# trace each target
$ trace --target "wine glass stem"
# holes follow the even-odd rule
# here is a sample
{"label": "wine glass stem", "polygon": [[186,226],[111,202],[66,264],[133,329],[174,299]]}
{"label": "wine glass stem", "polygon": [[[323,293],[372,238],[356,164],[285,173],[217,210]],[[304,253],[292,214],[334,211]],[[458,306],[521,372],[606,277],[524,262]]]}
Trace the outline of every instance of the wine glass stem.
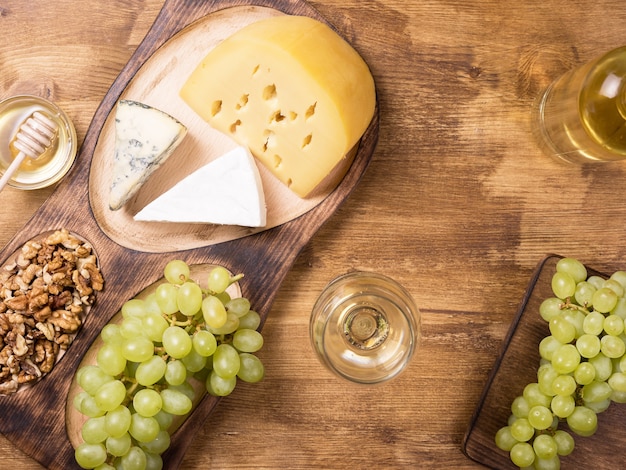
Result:
{"label": "wine glass stem", "polygon": [[384,342],[388,335],[389,329],[389,325],[386,317],[382,311],[370,306],[357,306],[346,315],[343,329],[346,340],[352,345],[358,349],[367,350],[375,348]]}

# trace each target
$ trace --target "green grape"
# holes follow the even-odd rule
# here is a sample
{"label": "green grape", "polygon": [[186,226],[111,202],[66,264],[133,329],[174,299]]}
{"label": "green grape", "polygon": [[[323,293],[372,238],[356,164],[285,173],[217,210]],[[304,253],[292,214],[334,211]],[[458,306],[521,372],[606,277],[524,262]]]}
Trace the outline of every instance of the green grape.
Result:
{"label": "green grape", "polygon": [[626,403],[626,392],[614,390],[610,398],[611,401],[617,403],[622,403],[620,404]]}
{"label": "green grape", "polygon": [[215,296],[209,295],[203,299],[201,308],[202,310],[204,321],[209,328],[222,328],[226,323],[228,318],[226,309],[223,303]]}
{"label": "green grape", "polygon": [[559,260],[556,265],[556,271],[569,274],[577,284],[587,279],[587,270],[583,263],[582,263],[576,259],[568,257],[566,257]]}
{"label": "green grape", "polygon": [[513,446],[510,452],[510,458],[512,462],[520,468],[529,467],[532,465],[535,459],[535,452],[533,448],[529,443],[525,442],[519,442]]}
{"label": "green grape", "polygon": [[145,452],[146,462],[145,470],[163,470],[163,461],[161,455],[155,454],[149,452]]}
{"label": "green grape", "polygon": [[561,418],[565,418],[570,415],[573,411],[576,405],[575,401],[572,395],[555,395],[552,400],[550,407],[553,412],[557,417]]}
{"label": "green grape", "polygon": [[576,330],[575,326],[562,316],[555,316],[549,323],[549,329],[553,337],[563,344],[569,343],[574,340],[576,334]]}
{"label": "green grape", "polygon": [[110,465],[107,463],[102,464],[102,465],[95,467],[95,470],[116,470],[116,468],[111,465]]}
{"label": "green grape", "polygon": [[133,438],[139,442],[144,443],[149,442],[155,439],[161,430],[158,421],[152,417],[146,417],[134,412],[131,417],[131,423],[128,432],[131,436]]}
{"label": "green grape", "polygon": [[154,342],[162,342],[162,338],[164,331],[168,328],[169,324],[162,316],[161,314],[149,313],[142,319],[142,325],[144,330],[145,336],[149,339]]}
{"label": "green grape", "polygon": [[603,288],[608,288],[612,290],[618,297],[623,297],[625,292],[623,287],[617,280],[611,279],[607,279],[603,284]]}
{"label": "green grape", "polygon": [[574,378],[576,382],[580,385],[585,385],[590,383],[594,380],[596,376],[596,372],[595,368],[592,363],[588,362],[581,362],[577,367],[574,373]]}
{"label": "green grape", "polygon": [[561,314],[561,306],[564,301],[556,297],[551,297],[542,301],[540,306],[539,311],[541,318],[548,322],[553,318]]}
{"label": "green grape", "polygon": [[139,336],[132,338],[127,338],[122,345],[122,355],[129,361],[139,363],[146,361],[154,355],[154,344],[151,340],[144,336]]}
{"label": "green grape", "polygon": [[605,335],[600,339],[601,345],[601,352],[609,358],[620,358],[625,355],[626,351],[626,345],[623,340],[619,337],[610,335]]}
{"label": "green grape", "polygon": [[211,332],[204,330],[200,330],[195,332],[192,338],[192,342],[193,348],[199,355],[206,357],[213,355],[217,347],[217,341],[215,337]]}
{"label": "green grape", "polygon": [[551,284],[552,290],[555,296],[563,300],[573,296],[575,292],[576,286],[576,282],[570,274],[562,272],[557,272],[553,275]]}
{"label": "green grape", "polygon": [[553,419],[552,413],[549,408],[541,405],[533,406],[529,411],[528,417],[527,419],[529,424],[535,429],[540,430],[544,430],[548,428],[552,425]]}
{"label": "green grape", "polygon": [[580,362],[581,357],[576,347],[572,344],[564,344],[557,349],[553,354],[551,363],[556,371],[562,374],[568,374],[574,371]]}
{"label": "green grape", "polygon": [[154,454],[161,454],[169,448],[171,439],[168,431],[161,429],[157,435],[157,437],[149,442],[139,444],[142,449],[149,453]]}
{"label": "green grape", "polygon": [[236,385],[237,376],[233,377],[225,378],[219,375],[214,371],[212,371],[207,379],[206,384],[207,391],[212,395],[217,396],[226,396],[230,394],[234,389]]}
{"label": "green grape", "polygon": [[233,313],[239,318],[243,317],[245,315],[249,312],[251,305],[248,299],[243,297],[239,297],[231,300],[227,302],[226,307],[227,311]]}
{"label": "green grape", "polygon": [[559,375],[552,383],[554,394],[564,396],[569,396],[573,394],[576,390],[577,384],[573,376],[569,375]]}
{"label": "green grape", "polygon": [[146,465],[147,461],[144,451],[140,447],[136,446],[132,446],[127,454],[121,457],[120,463],[123,470],[145,470]]}
{"label": "green grape", "polygon": [[597,336],[601,334],[603,330],[604,326],[604,315],[598,312],[590,312],[585,318],[583,323],[583,327],[584,333]]}
{"label": "green grape", "polygon": [[594,293],[592,300],[594,310],[601,313],[607,313],[611,311],[616,306],[618,298],[617,294],[614,291],[607,287],[602,287]]}
{"label": "green grape", "polygon": [[166,265],[164,269],[164,276],[169,283],[178,285],[182,284],[189,279],[190,273],[190,269],[186,262],[181,260],[170,260]]}
{"label": "green grape", "polygon": [[595,380],[600,382],[608,380],[613,370],[612,360],[601,351],[598,355],[592,358],[589,358],[589,363],[591,363],[594,368],[596,373]]}
{"label": "green grape", "polygon": [[252,353],[260,350],[263,345],[263,336],[257,330],[243,329],[239,329],[233,334],[232,345],[241,352],[245,352]]}
{"label": "green grape", "polygon": [[203,302],[202,291],[199,285],[192,281],[187,281],[178,288],[177,295],[177,300],[178,310],[183,314],[187,316],[193,316],[200,311]]}
{"label": "green grape", "polygon": [[162,410],[161,410],[153,417],[156,419],[160,426],[161,430],[163,430],[167,431],[171,426],[174,420],[174,415],[173,415]]}
{"label": "green grape", "polygon": [[212,332],[213,334],[218,335],[226,335],[231,334],[238,329],[240,324],[239,319],[235,314],[231,313],[227,313],[227,318],[226,322],[222,327],[216,328],[210,327],[207,323],[208,330]]}
{"label": "green grape", "polygon": [[182,361],[178,360],[171,360],[167,362],[166,370],[164,376],[167,383],[171,385],[179,385],[185,382],[187,375],[187,370],[185,366]]}
{"label": "green grape", "polygon": [[153,417],[162,409],[162,402],[161,395],[154,389],[145,388],[136,392],[133,398],[133,407],[136,412],[145,417]]}
{"label": "green grape", "polygon": [[575,291],[574,298],[579,305],[584,306],[588,306],[592,304],[593,295],[597,289],[594,285],[586,281],[578,283]]}
{"label": "green grape", "polygon": [[495,438],[495,442],[498,448],[504,451],[509,452],[512,448],[518,441],[512,436],[509,425],[499,429],[496,434]]}
{"label": "green grape", "polygon": [[227,289],[231,282],[231,277],[230,272],[226,269],[222,267],[216,267],[209,273],[208,282],[208,286],[209,290],[215,293],[222,293]]}
{"label": "green grape", "polygon": [[173,415],[184,415],[191,411],[192,405],[191,399],[179,391],[171,389],[164,389],[161,391],[162,405],[162,410]]}
{"label": "green grape", "polygon": [[556,456],[558,448],[556,442],[552,436],[548,434],[539,434],[533,441],[533,448],[537,457],[541,459],[550,459]]}
{"label": "green grape", "polygon": [[260,381],[264,378],[264,367],[262,363],[255,355],[248,353],[240,353],[240,368],[236,376],[243,381],[249,383],[256,383]]}
{"label": "green grape", "polygon": [[142,319],[134,317],[130,317],[125,319],[124,319],[120,325],[120,336],[124,339],[132,339],[138,337],[143,336],[143,330]]}
{"label": "green grape", "polygon": [[608,378],[608,383],[612,390],[619,392],[626,392],[626,374],[623,372],[615,372]]}
{"label": "green grape", "polygon": [[128,453],[132,445],[132,441],[131,437],[128,433],[124,433],[121,437],[108,437],[105,444],[107,452],[111,455],[116,457],[120,457]]}
{"label": "green grape", "polygon": [[527,402],[530,408],[537,405],[542,405],[548,407],[551,401],[551,396],[546,395],[542,393],[537,383],[530,383],[525,386],[523,392],[523,396]]}
{"label": "green grape", "polygon": [[163,346],[167,354],[176,359],[181,359],[187,355],[188,355],[192,348],[192,341],[188,333],[178,326],[169,326],[163,334]]}
{"label": "green grape", "polygon": [[100,336],[106,344],[114,344],[121,345],[123,339],[121,335],[120,329],[120,325],[113,323],[111,323],[104,326],[100,332]]}
{"label": "green grape", "polygon": [[167,283],[163,283],[158,286],[155,292],[156,301],[162,313],[168,315],[172,315],[178,311],[177,298],[177,289],[175,285]]}
{"label": "green grape", "polygon": [[601,346],[600,338],[598,336],[589,334],[584,334],[576,340],[576,347],[582,357],[587,358],[591,358],[596,356],[600,352]]}
{"label": "green grape", "polygon": [[236,376],[240,368],[241,363],[239,354],[234,347],[226,343],[222,343],[217,348],[213,356],[213,371],[223,378],[232,378]]}
{"label": "green grape", "polygon": [[80,407],[79,411],[86,416],[92,418],[103,416],[106,412],[99,407],[96,402],[94,397],[87,395],[80,403]]}
{"label": "green grape", "polygon": [[140,385],[147,386],[153,385],[162,379],[165,373],[167,365],[163,358],[157,355],[153,355],[148,359],[139,364],[135,373],[135,378]]}
{"label": "green grape", "polygon": [[617,336],[621,335],[624,331],[624,320],[616,314],[612,314],[607,316],[604,320],[603,324],[603,328],[606,333],[613,336]]}
{"label": "green grape", "polygon": [[131,418],[131,411],[125,406],[121,405],[115,409],[109,412],[105,416],[105,429],[110,436],[119,438],[125,433],[127,432],[130,426]]}
{"label": "green grape", "polygon": [[189,372],[194,373],[203,370],[206,364],[207,360],[207,356],[203,356],[199,354],[196,350],[192,348],[188,355],[182,358],[181,360]]}
{"label": "green grape", "polygon": [[565,431],[561,430],[556,430],[553,435],[553,437],[557,445],[557,454],[560,456],[566,456],[570,454],[574,451],[575,446],[575,442],[573,438],[570,434]]}
{"label": "green grape", "polygon": [[187,381],[182,384],[168,387],[171,390],[173,390],[181,393],[187,397],[192,401],[195,399],[195,390],[194,388],[189,381]]}
{"label": "green grape", "polygon": [[605,279],[599,276],[594,275],[587,277],[587,282],[591,283],[597,289],[601,289],[605,281]]}
{"label": "green grape", "polygon": [[123,383],[117,379],[106,383],[99,387],[94,396],[96,404],[100,409],[107,412],[115,409],[120,405],[126,397],[126,389]]}
{"label": "green grape", "polygon": [[605,411],[610,407],[611,401],[610,397],[604,400],[593,402],[583,402],[584,406],[588,408],[592,411],[597,414],[599,414]]}
{"label": "green grape", "polygon": [[567,423],[570,429],[575,433],[582,436],[590,436],[594,434],[597,429],[597,414],[586,406],[576,406],[571,415],[566,418]]}
{"label": "green grape", "polygon": [[75,395],[73,399],[73,406],[75,410],[80,412],[82,403],[82,401],[88,397],[90,397],[88,393],[84,391],[81,391]]}
{"label": "green grape", "polygon": [[527,418],[530,408],[526,400],[523,396],[517,396],[513,401],[511,405],[511,414],[517,418]]}
{"label": "green grape", "polygon": [[158,304],[155,291],[144,297],[144,306],[146,315],[162,315],[162,312]]}
{"label": "green grape", "polygon": [[626,271],[623,271],[620,270],[616,271],[611,275],[609,279],[614,280],[620,283],[625,290],[626,288]]}
{"label": "green grape", "polygon": [[93,365],[88,365],[81,368],[76,375],[78,385],[85,391],[91,395],[94,395],[95,393],[104,383],[112,381],[113,377],[107,374],[97,366]]}
{"label": "green grape", "polygon": [[103,444],[92,444],[82,443],[75,450],[75,459],[79,466],[85,469],[92,469],[105,463],[107,456],[106,450]]}
{"label": "green grape", "polygon": [[105,420],[104,416],[93,418],[89,418],[83,425],[81,429],[81,434],[83,441],[89,444],[97,444],[105,441],[109,436],[106,431],[105,424]]}
{"label": "green grape", "polygon": [[127,301],[123,304],[121,309],[122,317],[126,319],[132,317],[141,319],[146,313],[145,301],[139,298],[135,298]]}
{"label": "green grape", "polygon": [[239,318],[239,329],[248,329],[257,330],[261,323],[261,319],[259,314],[256,311],[250,310],[243,317]]}
{"label": "green grape", "polygon": [[556,455],[548,459],[544,459],[537,457],[533,463],[533,470],[560,470],[561,466],[560,462],[560,458]]}
{"label": "green grape", "polygon": [[97,355],[96,362],[99,368],[106,374],[113,377],[121,374],[124,370],[127,362],[122,353],[121,344],[104,343],[99,349]]}
{"label": "green grape", "polygon": [[539,345],[539,352],[541,357],[547,361],[551,361],[554,353],[558,348],[564,344],[559,341],[551,335],[549,335],[542,339]]}
{"label": "green grape", "polygon": [[580,335],[584,334],[584,322],[586,315],[578,309],[573,309],[570,308],[563,310],[562,315],[568,322],[574,326],[576,332],[575,334],[575,338],[579,337]]}
{"label": "green grape", "polygon": [[610,313],[618,316],[624,320],[626,320],[626,298],[624,297],[620,297],[617,302],[616,306],[614,308]]}
{"label": "green grape", "polygon": [[606,382],[595,381],[583,386],[581,392],[581,398],[587,403],[596,403],[601,402],[606,400],[611,396],[612,390],[609,384]]}
{"label": "green grape", "polygon": [[542,366],[549,366],[549,369],[541,370],[538,372],[537,379],[540,391],[544,394],[550,396],[556,395],[552,388],[552,382],[559,374],[552,368],[550,363],[547,363]]}

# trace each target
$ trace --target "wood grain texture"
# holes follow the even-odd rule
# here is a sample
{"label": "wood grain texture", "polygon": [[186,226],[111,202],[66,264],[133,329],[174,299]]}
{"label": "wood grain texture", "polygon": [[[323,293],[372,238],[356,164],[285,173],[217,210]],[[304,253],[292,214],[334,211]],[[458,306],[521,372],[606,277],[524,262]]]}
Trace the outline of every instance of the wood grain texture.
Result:
{"label": "wood grain texture", "polygon": [[[265,469],[423,468],[427,469],[482,468],[461,453],[462,439],[537,262],[548,252],[575,256],[603,273],[626,267],[623,231],[626,213],[619,186],[626,175],[625,164],[568,166],[545,156],[532,137],[530,111],[534,98],[550,81],[569,68],[622,43],[626,12],[617,0],[532,0],[514,3],[497,0],[318,0],[309,2],[350,40],[370,65],[378,87],[381,119],[379,142],[371,164],[350,198],[304,247],[278,290],[263,330],[266,340],[261,356],[267,366],[267,379],[259,385],[239,387],[232,396],[224,399],[191,442],[180,468]],[[22,92],[41,92],[68,110],[82,139],[103,97],[157,16],[163,0],[97,2],[4,0],[0,5],[0,93],[3,97]],[[308,316],[316,297],[330,278],[352,269],[375,270],[397,279],[412,292],[422,311],[423,342],[407,372],[381,387],[359,387],[336,379],[319,365],[308,342]],[[8,189],[0,193],[0,246],[9,242],[52,191],[26,193]],[[0,437],[0,467],[42,468],[7,440]],[[136,272],[140,282],[152,273]]]}

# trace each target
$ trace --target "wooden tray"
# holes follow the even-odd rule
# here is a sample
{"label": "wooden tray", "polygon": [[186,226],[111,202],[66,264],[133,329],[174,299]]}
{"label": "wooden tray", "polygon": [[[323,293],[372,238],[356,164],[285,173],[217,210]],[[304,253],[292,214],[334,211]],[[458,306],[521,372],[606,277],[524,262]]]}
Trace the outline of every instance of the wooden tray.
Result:
{"label": "wooden tray", "polygon": [[[539,342],[549,333],[548,326],[538,313],[541,302],[548,297],[552,297],[551,280],[556,264],[561,257],[556,255],[550,255],[541,261],[536,269],[506,338],[503,349],[494,366],[464,438],[462,446],[463,451],[469,458],[490,468],[501,470],[519,468],[510,462],[508,453],[499,450],[494,443],[495,434],[501,427],[505,426],[510,415],[510,406],[515,397],[521,394],[526,384],[536,381],[537,368],[540,360],[538,349]],[[598,431],[591,437],[574,436],[576,449],[569,456],[561,458],[561,469],[592,468],[622,468],[624,460],[621,450],[626,448],[626,433],[621,429],[626,421],[626,405],[611,404],[610,408],[598,416]],[[589,275],[607,276],[588,268]]]}
{"label": "wooden tray", "polygon": [[[158,280],[167,261],[177,256],[191,264],[216,264],[247,274],[240,283],[243,294],[247,296],[264,321],[277,291],[300,251],[325,221],[329,219],[356,186],[369,163],[378,139],[378,109],[353,156],[349,169],[333,190],[329,186],[318,192],[309,201],[289,202],[269,214],[272,228],[257,233],[245,232],[235,228],[212,231],[194,226],[158,228],[132,223],[120,229],[120,222],[104,215],[98,177],[89,173],[104,164],[98,153],[110,142],[110,114],[120,97],[151,100],[157,106],[164,103],[158,93],[161,67],[158,63],[169,60],[168,51],[180,51],[180,40],[200,34],[212,41],[226,34],[221,25],[231,30],[265,15],[288,14],[309,16],[325,22],[318,12],[302,0],[225,0],[221,1],[167,0],[152,27],[101,103],[88,130],[75,166],[51,196],[0,253],[0,262],[6,260],[27,241],[46,231],[64,227],[90,242],[98,255],[106,284],[72,346],[51,372],[33,387],[0,399],[0,431],[19,448],[50,470],[78,468],[74,460],[73,449],[67,436],[65,407],[71,380],[79,363],[102,328],[119,309],[122,303]],[[172,438],[172,445],[164,455],[165,468],[178,468],[196,427],[203,425],[219,400],[207,396]],[[281,192],[268,183],[270,197]],[[176,116],[176,109],[165,108]]]}

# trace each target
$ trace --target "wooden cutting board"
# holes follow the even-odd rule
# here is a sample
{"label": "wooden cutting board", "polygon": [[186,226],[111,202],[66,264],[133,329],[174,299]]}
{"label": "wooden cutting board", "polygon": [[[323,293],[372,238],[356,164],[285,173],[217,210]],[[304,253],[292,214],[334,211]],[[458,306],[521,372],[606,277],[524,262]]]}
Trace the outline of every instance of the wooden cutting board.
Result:
{"label": "wooden cutting board", "polygon": [[[75,166],[46,202],[0,253],[0,261],[6,260],[27,241],[41,233],[63,227],[81,236],[92,244],[98,256],[106,284],[73,344],[51,373],[33,387],[12,395],[0,398],[0,431],[19,448],[49,469],[77,468],[66,430],[66,402],[71,381],[78,365],[101,329],[121,307],[122,303],[158,280],[167,261],[175,257],[184,259],[191,264],[216,264],[246,275],[240,284],[243,293],[265,321],[277,290],[300,251],[325,221],[329,219],[356,186],[367,167],[378,140],[378,110],[359,144],[336,180],[305,201],[279,197],[284,191],[265,175],[264,180],[272,205],[269,229],[244,232],[238,228],[212,228],[193,226],[163,227],[134,223],[127,213],[118,221],[103,211],[102,191],[106,180],[100,173],[111,136],[111,112],[120,97],[151,100],[156,106],[162,105],[175,116],[177,110],[172,88],[160,83],[164,72],[187,47],[201,54],[196,41],[214,41],[256,19],[279,14],[304,15],[325,21],[307,2],[291,0],[220,1],[168,0],[142,43],[122,71],[101,103],[89,128]],[[164,456],[165,468],[177,468],[190,441],[186,436],[205,421],[218,402],[216,398],[206,397],[172,438],[172,445]]]}

